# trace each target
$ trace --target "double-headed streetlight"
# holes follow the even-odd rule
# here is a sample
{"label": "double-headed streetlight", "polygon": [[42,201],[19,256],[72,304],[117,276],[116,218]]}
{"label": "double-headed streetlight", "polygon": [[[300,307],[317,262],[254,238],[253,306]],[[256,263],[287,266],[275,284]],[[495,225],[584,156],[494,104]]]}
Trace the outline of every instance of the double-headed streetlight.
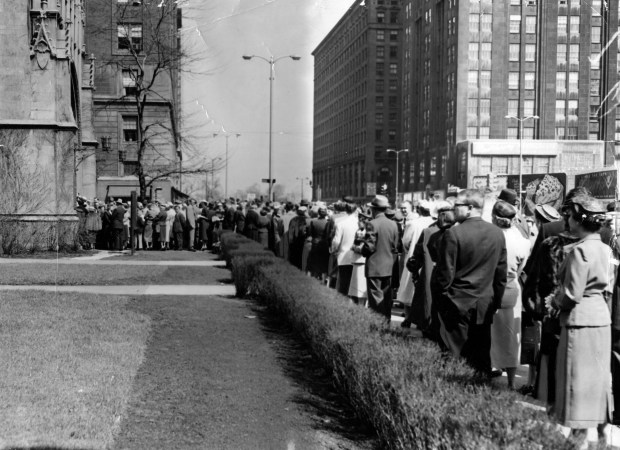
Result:
{"label": "double-headed streetlight", "polygon": [[387,149],[388,154],[389,153],[391,152],[396,154],[396,168],[395,189],[395,206],[394,204],[395,208],[398,201],[398,197],[399,175],[399,154],[402,152],[408,152],[408,149],[402,149],[398,150],[394,149]]}
{"label": "double-headed streetlight", "polygon": [[268,178],[269,188],[269,200],[273,202],[273,188],[272,165],[272,135],[273,113],[273,83],[275,76],[274,66],[280,59],[290,58],[295,61],[299,61],[301,57],[293,55],[288,55],[277,57],[271,56],[268,58],[256,55],[244,55],[241,57],[245,60],[250,60],[254,58],[260,59],[266,62],[270,65],[270,74],[269,78],[270,82],[269,105],[269,159],[268,165],[269,167],[268,172],[269,180]]}
{"label": "double-headed streetlight", "polygon": [[[211,193],[212,197],[215,189],[214,174],[215,166],[215,162],[221,159],[220,157],[214,157],[216,158],[211,158]],[[209,198],[209,184],[208,179],[209,171],[207,171],[206,174],[206,200],[210,199]]]}
{"label": "double-headed streetlight", "polygon": [[528,120],[538,120],[540,116],[534,115],[520,118],[512,115],[506,115],[505,118],[508,119],[513,119],[519,121],[519,183],[518,194],[521,207],[522,209],[521,193],[522,195],[522,179],[523,173],[522,169],[523,151],[522,147],[523,141],[523,123]]}
{"label": "double-headed streetlight", "polygon": [[296,177],[296,180],[300,180],[301,188],[301,196],[300,201],[304,199],[304,180],[309,180],[309,178],[307,177]]}
{"label": "double-headed streetlight", "polygon": [[228,153],[229,145],[228,141],[231,136],[234,136],[238,138],[242,135],[239,133],[230,133],[224,132],[222,133],[213,133],[214,138],[220,135],[224,136],[226,140],[225,166],[225,198],[228,199],[228,163],[229,157]]}

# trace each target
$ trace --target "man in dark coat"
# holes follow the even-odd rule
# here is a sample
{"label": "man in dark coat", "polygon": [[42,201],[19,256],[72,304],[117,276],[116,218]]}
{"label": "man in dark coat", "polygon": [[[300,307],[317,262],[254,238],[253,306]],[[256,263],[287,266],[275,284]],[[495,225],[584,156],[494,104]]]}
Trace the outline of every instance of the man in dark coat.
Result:
{"label": "man in dark coat", "polygon": [[112,212],[111,217],[114,247],[114,249],[119,251],[123,250],[123,246],[122,237],[124,226],[124,218],[126,211],[122,204],[122,200],[120,198],[117,202],[116,208]]}
{"label": "man in dark coat", "polygon": [[362,255],[366,257],[365,274],[367,281],[367,287],[368,303],[370,308],[386,317],[388,325],[391,319],[392,297],[391,281],[394,263],[398,252],[399,236],[397,224],[386,217],[385,213],[389,206],[386,196],[377,195],[371,203],[373,219],[367,226],[367,232],[366,241],[362,249]]}
{"label": "man in dark coat", "polygon": [[485,197],[477,190],[467,190],[459,194],[455,206],[455,219],[461,223],[445,232],[442,244],[444,255],[439,261],[437,272],[437,280],[441,288],[439,303],[439,314],[441,321],[441,338],[454,355],[465,358],[471,366],[483,374],[490,375],[491,371],[490,353],[491,339],[491,324],[495,313],[500,306],[506,283],[507,273],[507,259],[505,238],[500,228],[483,220],[481,216]]}
{"label": "man in dark coat", "polygon": [[175,245],[175,250],[183,250],[183,240],[184,232],[187,226],[187,222],[186,218],[181,209],[181,205],[177,205],[174,207],[175,213],[175,218],[172,227],[172,233],[174,237]]}

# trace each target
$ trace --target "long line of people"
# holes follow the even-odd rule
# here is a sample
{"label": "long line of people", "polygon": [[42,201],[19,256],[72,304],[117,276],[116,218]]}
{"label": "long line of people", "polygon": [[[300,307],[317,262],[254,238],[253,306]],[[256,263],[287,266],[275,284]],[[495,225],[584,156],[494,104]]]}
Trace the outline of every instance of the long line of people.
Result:
{"label": "long line of people", "polygon": [[605,424],[611,421],[612,317],[614,313],[613,375],[617,416],[620,420],[620,311],[616,278],[619,250],[613,221],[615,205],[605,206],[582,187],[567,192],[561,212],[548,205],[529,205],[533,216],[522,215],[517,192],[505,188],[499,195],[467,189],[443,201],[402,202],[395,211],[384,196],[377,196],[367,205],[356,205],[349,196],[331,205],[303,202],[299,205],[271,203],[229,206],[235,215],[232,228],[258,241],[295,266],[357,302],[383,315],[389,325],[394,299],[406,307],[402,327],[417,326],[425,336],[437,342],[444,350],[464,359],[483,376],[490,377],[506,373],[508,387],[514,389],[517,369],[522,363],[530,366],[528,383],[519,390],[546,403],[552,416],[582,438],[587,428],[597,427],[603,441]]}

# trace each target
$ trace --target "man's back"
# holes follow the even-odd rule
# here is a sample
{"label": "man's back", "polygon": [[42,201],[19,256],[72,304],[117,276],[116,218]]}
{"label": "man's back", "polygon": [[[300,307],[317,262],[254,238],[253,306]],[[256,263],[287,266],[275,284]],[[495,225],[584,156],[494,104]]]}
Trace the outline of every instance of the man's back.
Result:
{"label": "man's back", "polygon": [[375,219],[370,222],[369,228],[373,234],[374,246],[374,250],[370,256],[368,256],[366,263],[366,277],[386,277],[392,275],[393,266],[399,240],[398,226],[395,222],[385,217],[383,213],[377,215]]}
{"label": "man's back", "polygon": [[477,308],[477,323],[489,322],[495,310],[494,303],[501,301],[506,282],[506,248],[504,235],[497,226],[490,224],[479,217],[471,217],[459,225],[450,229],[444,234],[442,246],[444,250],[441,256],[437,272],[438,281],[442,289],[442,294],[451,300],[463,315],[473,308]]}

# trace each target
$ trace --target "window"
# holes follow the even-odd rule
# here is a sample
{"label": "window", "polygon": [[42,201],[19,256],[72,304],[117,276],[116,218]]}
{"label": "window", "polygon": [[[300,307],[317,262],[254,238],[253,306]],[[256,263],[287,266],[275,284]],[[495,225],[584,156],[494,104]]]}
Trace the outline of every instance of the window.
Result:
{"label": "window", "polygon": [[472,61],[478,61],[479,57],[479,44],[477,43],[469,43],[469,60]]}
{"label": "window", "polygon": [[384,114],[381,112],[377,112],[375,115],[375,120],[376,124],[382,124],[384,121]]}
{"label": "window", "polygon": [[509,75],[509,89],[518,89],[519,87],[519,72],[510,72]]}
{"label": "window", "polygon": [[394,58],[398,56],[398,47],[396,46],[390,46],[390,49],[389,54],[390,58]]}
{"label": "window", "polygon": [[375,141],[382,141],[383,137],[383,130],[381,129],[376,129],[375,132]]}
{"label": "window", "polygon": [[566,38],[567,34],[567,24],[568,24],[567,20],[567,16],[560,15],[559,17],[558,15],[558,29],[557,31],[558,37],[562,37]]}
{"label": "window", "polygon": [[385,30],[377,30],[376,33],[376,40],[379,41],[384,41],[385,39]]}
{"label": "window", "polygon": [[389,82],[389,90],[392,91],[396,91],[397,89],[397,80],[393,79],[390,79]]}
{"label": "window", "polygon": [[396,130],[389,130],[388,133],[388,139],[390,142],[394,142],[396,139]]}
{"label": "window", "polygon": [[384,92],[385,88],[385,80],[383,79],[377,79],[376,82],[376,91],[379,92]]}
{"label": "window", "polygon": [[136,94],[137,90],[135,76],[136,76],[133,71],[126,69],[122,69],[122,76],[124,95],[127,96],[133,96]]}
{"label": "window", "polygon": [[393,75],[399,74],[398,73],[398,67],[397,63],[390,63],[389,66],[389,73]]}
{"label": "window", "polygon": [[394,41],[392,42],[398,41],[398,31],[394,30],[391,30],[389,34],[390,38],[390,41]]}
{"label": "window", "polygon": [[533,100],[524,100],[523,112],[524,116],[529,117],[527,116],[532,116],[536,113],[534,113],[535,105],[535,101]]}
{"label": "window", "polygon": [[467,139],[476,139],[477,137],[477,127],[467,127]]}
{"label": "window", "polygon": [[492,33],[492,15],[490,14],[482,14],[481,19],[481,31],[485,33]]}
{"label": "window", "polygon": [[591,79],[590,82],[590,95],[593,96],[598,96],[600,92],[600,80],[598,79]]}
{"label": "window", "polygon": [[531,34],[535,34],[536,32],[537,17],[535,16],[526,16],[526,22],[525,20],[526,29],[526,33]]}
{"label": "window", "polygon": [[534,128],[532,127],[527,127],[523,128],[523,138],[526,139],[533,139],[534,137]]}
{"label": "window", "polygon": [[518,62],[520,59],[520,44],[510,44],[509,47],[509,61]]}
{"label": "window", "polygon": [[578,94],[578,90],[579,74],[578,72],[569,72],[568,85],[568,91],[569,95],[576,95]]}
{"label": "window", "polygon": [[390,23],[397,23],[398,21],[398,13],[396,12],[391,12],[390,15]]}
{"label": "window", "polygon": [[134,116],[122,116],[123,124],[123,133],[125,142],[136,142],[138,139],[138,118]]}
{"label": "window", "polygon": [[518,34],[520,33],[521,23],[521,15],[510,15],[510,33],[514,33]]}
{"label": "window", "polygon": [[578,100],[569,100],[568,103],[567,113],[568,117],[569,123],[574,122],[576,122],[578,118]]}
{"label": "window", "polygon": [[569,140],[576,140],[577,138],[578,132],[578,128],[576,127],[568,127],[567,130],[566,139]]}
{"label": "window", "polygon": [[383,96],[376,96],[375,104],[377,108],[382,108],[384,105],[384,100]]}
{"label": "window", "polygon": [[379,76],[384,76],[384,73],[385,67],[384,63],[379,63],[379,61],[376,65],[376,75]]}
{"label": "window", "polygon": [[381,46],[377,46],[376,49],[376,54],[377,58],[384,58],[385,56],[385,47]]}
{"label": "window", "polygon": [[490,98],[491,84],[491,71],[481,71],[479,76],[480,80],[480,98]]}
{"label": "window", "polygon": [[468,111],[468,116],[470,116],[473,118],[477,118],[478,112],[478,100],[476,99],[468,99],[468,106],[467,113]]}
{"label": "window", "polygon": [[397,106],[397,97],[395,96],[389,96],[389,102],[388,104],[390,108],[393,108]]}
{"label": "window", "polygon": [[517,100],[509,100],[508,103],[508,114],[506,115],[509,115],[517,117],[519,114],[518,107],[519,109],[519,101]]}
{"label": "window", "polygon": [[591,54],[589,59],[590,63],[590,69],[593,70],[600,70],[600,59],[601,59],[599,54]]}
{"label": "window", "polygon": [[556,137],[556,139],[560,140],[564,140],[566,138],[565,133],[566,131],[565,127],[556,127],[555,131]]}
{"label": "window", "polygon": [[491,61],[491,54],[492,44],[490,43],[482,43],[480,49],[481,49],[480,54],[480,59],[483,61]]}
{"label": "window", "polygon": [[469,71],[468,74],[468,86],[470,90],[477,90],[478,86],[478,71]]}
{"label": "window", "polygon": [[571,16],[570,21],[570,37],[579,37],[580,18],[579,16]]}
{"label": "window", "polygon": [[578,66],[579,62],[579,44],[571,44],[569,47],[569,64]]}
{"label": "window", "polygon": [[517,139],[518,137],[518,128],[516,127],[508,127],[507,130],[507,139]]}
{"label": "window", "polygon": [[565,44],[558,44],[557,47],[557,62],[558,66],[562,66],[566,64],[567,60],[567,55],[566,57],[567,51],[567,45]]}
{"label": "window", "polygon": [[535,73],[533,72],[526,72],[524,75],[524,89],[528,90],[532,90],[535,89]]}
{"label": "window", "polygon": [[556,124],[562,123],[564,122],[566,117],[566,102],[563,100],[556,100],[556,109],[555,118]]}
{"label": "window", "polygon": [[490,100],[488,99],[481,99],[480,102],[479,109],[479,113],[480,121],[481,125],[488,125],[490,121]]}
{"label": "window", "polygon": [[567,79],[566,76],[566,72],[556,72],[556,94],[561,96],[565,96],[566,94],[566,83]]}
{"label": "window", "polygon": [[593,44],[596,43],[601,43],[601,27],[599,26],[593,26],[592,28],[591,37],[591,41]]}
{"label": "window", "polygon": [[532,62],[536,61],[536,45],[534,44],[526,44],[525,47],[525,61]]}
{"label": "window", "polygon": [[385,13],[383,12],[378,12],[377,15],[377,22],[380,23],[384,23],[385,21]]}
{"label": "window", "polygon": [[470,14],[469,19],[469,31],[472,33],[479,33],[480,29],[480,15],[478,14]]}
{"label": "window", "polygon": [[117,28],[118,46],[118,50],[132,50],[139,53],[142,49],[142,25],[136,24],[119,24]]}

